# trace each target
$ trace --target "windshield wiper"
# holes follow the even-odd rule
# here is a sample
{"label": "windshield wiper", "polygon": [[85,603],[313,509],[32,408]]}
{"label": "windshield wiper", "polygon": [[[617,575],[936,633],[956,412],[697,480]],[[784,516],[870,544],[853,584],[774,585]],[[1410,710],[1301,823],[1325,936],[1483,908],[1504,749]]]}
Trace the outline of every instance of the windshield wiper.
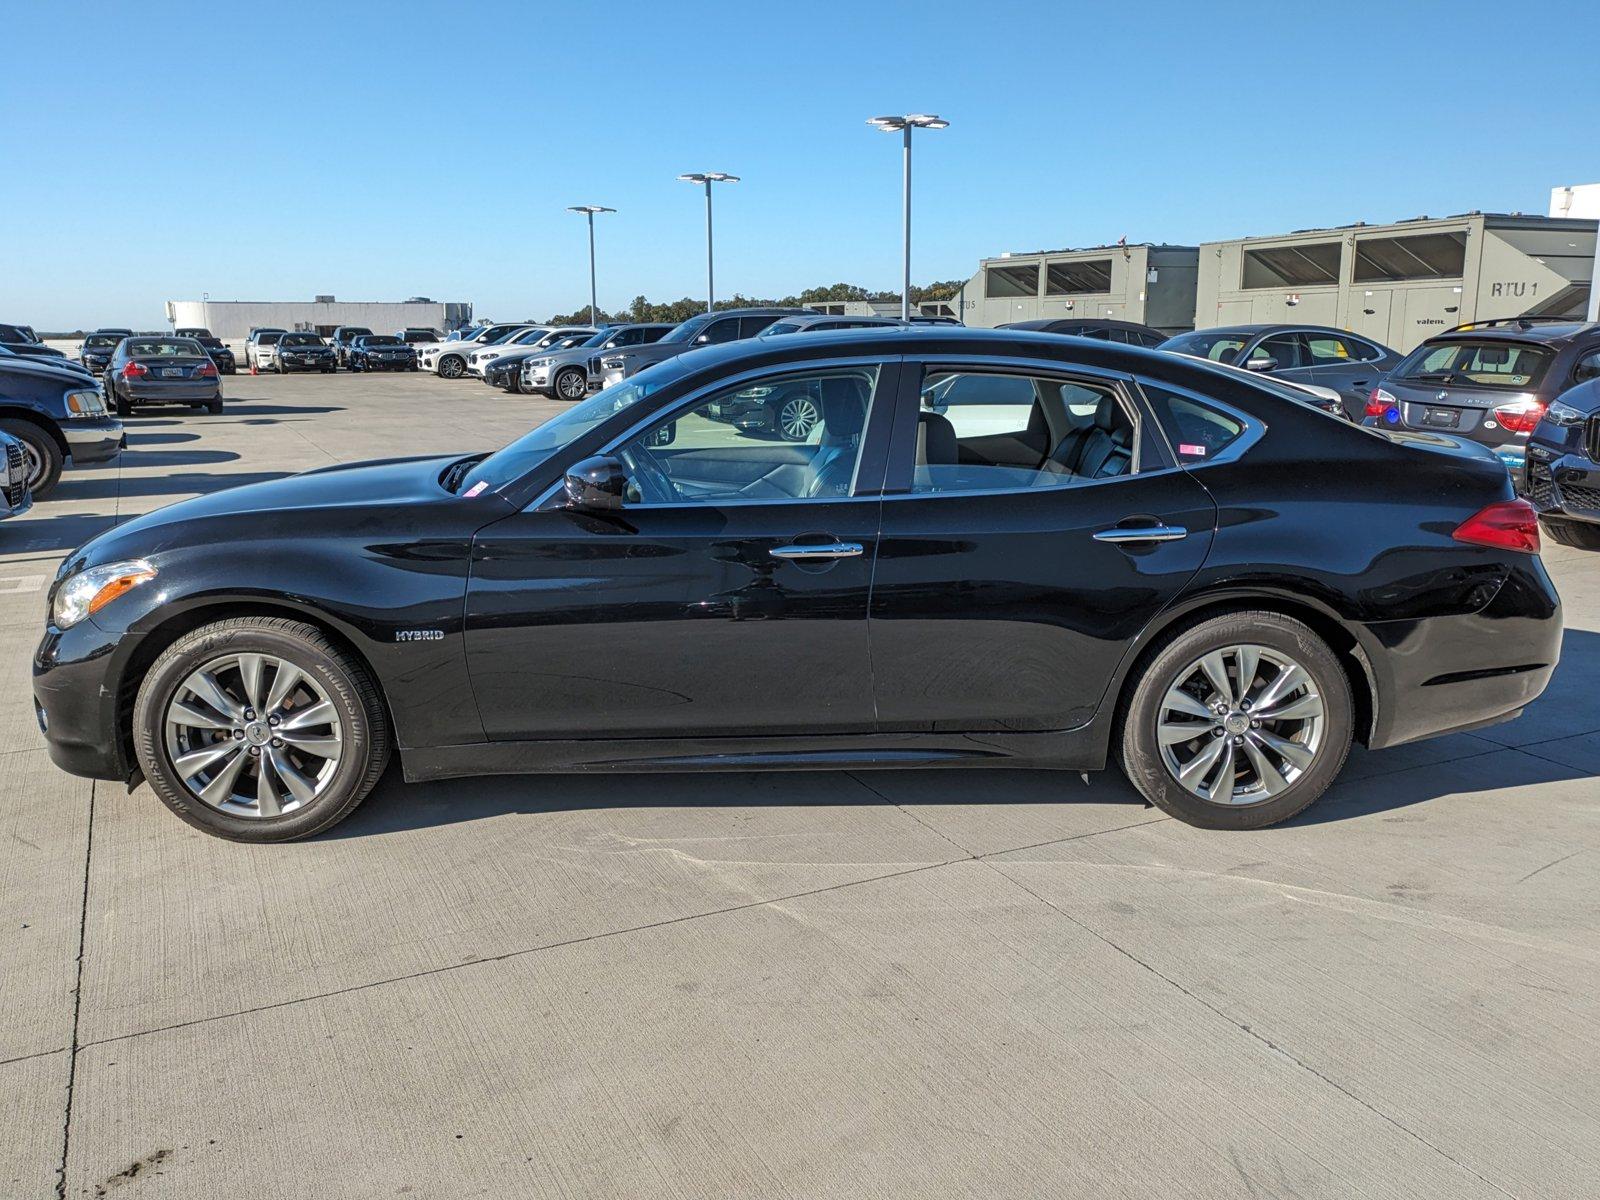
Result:
{"label": "windshield wiper", "polygon": [[1438,382],[1449,384],[1455,381],[1457,377],[1457,373],[1453,371],[1432,371],[1404,377],[1411,380]]}
{"label": "windshield wiper", "polygon": [[441,485],[453,495],[457,492],[465,476],[484,456],[479,455],[453,464],[445,470],[441,478]]}

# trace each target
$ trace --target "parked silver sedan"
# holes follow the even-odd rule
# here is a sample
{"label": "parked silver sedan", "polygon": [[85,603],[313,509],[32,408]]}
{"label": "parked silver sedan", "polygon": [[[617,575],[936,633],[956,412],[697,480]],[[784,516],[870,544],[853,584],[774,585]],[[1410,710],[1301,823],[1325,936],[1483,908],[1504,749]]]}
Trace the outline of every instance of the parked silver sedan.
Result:
{"label": "parked silver sedan", "polygon": [[522,363],[521,391],[546,394],[563,400],[579,401],[597,384],[600,374],[600,359],[602,352],[654,343],[674,326],[670,323],[641,323],[613,326],[600,330],[579,345],[547,354],[534,354]]}

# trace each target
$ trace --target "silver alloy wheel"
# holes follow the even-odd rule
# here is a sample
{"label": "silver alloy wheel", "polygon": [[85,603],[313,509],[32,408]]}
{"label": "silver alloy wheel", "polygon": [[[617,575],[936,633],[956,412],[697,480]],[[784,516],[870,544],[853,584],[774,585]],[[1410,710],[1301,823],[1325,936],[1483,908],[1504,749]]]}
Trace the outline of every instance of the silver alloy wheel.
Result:
{"label": "silver alloy wheel", "polygon": [[1238,645],[1212,650],[1182,670],[1161,700],[1155,733],[1163,762],[1170,773],[1190,793],[1212,803],[1241,806],[1267,802],[1284,791],[1310,768],[1322,746],[1326,723],[1324,703],[1309,672],[1285,654],[1259,645]]}
{"label": "silver alloy wheel", "polygon": [[270,654],[240,653],[214,659],[190,674],[171,696],[165,716],[165,744],[170,763],[186,790],[199,801],[235,817],[268,818],[296,811],[317,798],[330,785],[343,755],[344,737],[340,713],[316,681],[294,664]]}
{"label": "silver alloy wheel", "polygon": [[457,356],[448,356],[440,362],[437,373],[444,378],[453,379],[461,377],[465,370],[465,362]]}
{"label": "silver alloy wheel", "polygon": [[562,399],[570,401],[582,399],[587,391],[587,379],[585,374],[574,368],[568,368],[560,373],[556,380],[557,391]]}
{"label": "silver alloy wheel", "polygon": [[27,439],[18,438],[22,446],[26,463],[28,484],[30,490],[37,488],[42,483],[45,473],[45,461],[35,445]]}
{"label": "silver alloy wheel", "polygon": [[806,440],[820,419],[820,412],[816,403],[808,396],[804,394],[792,397],[783,404],[779,414],[779,431],[786,440],[793,442],[802,442]]}

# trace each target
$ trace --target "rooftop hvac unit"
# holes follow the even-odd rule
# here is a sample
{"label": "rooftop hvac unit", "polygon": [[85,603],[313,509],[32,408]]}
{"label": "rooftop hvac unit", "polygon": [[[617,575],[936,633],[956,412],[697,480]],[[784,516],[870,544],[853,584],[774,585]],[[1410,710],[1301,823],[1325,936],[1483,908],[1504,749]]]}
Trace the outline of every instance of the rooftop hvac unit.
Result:
{"label": "rooftop hvac unit", "polygon": [[318,295],[314,297],[314,302],[320,304],[330,304],[335,303],[335,296],[331,295]]}

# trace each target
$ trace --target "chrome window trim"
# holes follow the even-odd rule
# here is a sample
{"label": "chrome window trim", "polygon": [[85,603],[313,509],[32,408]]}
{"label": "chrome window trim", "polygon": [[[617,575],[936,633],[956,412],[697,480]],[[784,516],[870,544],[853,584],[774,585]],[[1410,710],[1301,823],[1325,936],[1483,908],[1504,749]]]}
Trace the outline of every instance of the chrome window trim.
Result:
{"label": "chrome window trim", "polygon": [[[812,359],[800,364],[791,363],[776,368],[771,364],[724,376],[682,397],[666,409],[658,409],[635,423],[595,452],[595,456],[610,454],[658,422],[671,419],[720,392],[756,379],[793,375],[807,371],[862,366],[884,367],[892,363],[904,363],[904,356],[859,355]],[[881,498],[877,492],[872,494],[809,498],[801,497],[758,498],[715,501],[715,505],[748,504],[810,504],[827,502],[873,500]],[[526,512],[540,511],[564,488],[564,478],[556,481],[521,511]],[[622,512],[688,507],[705,508],[705,503],[686,501],[677,503],[624,505]],[[875,383],[863,429],[864,434],[878,400],[879,388]],[[851,487],[853,493],[857,483],[853,472]],[[858,452],[856,471],[861,463]]]}
{"label": "chrome window trim", "polygon": [[[1132,381],[1139,390],[1146,407],[1154,414],[1159,410],[1145,391],[1145,386],[1157,387],[1184,397],[1204,407],[1212,409],[1240,422],[1243,427],[1242,433],[1219,454],[1196,462],[1187,461],[1178,454],[1169,434],[1159,419],[1154,420],[1157,429],[1179,469],[1190,471],[1237,460],[1259,441],[1269,427],[1266,423],[1225,402],[1183,386],[1161,381],[1136,378]],[[1280,402],[1291,404],[1296,402],[1283,397],[1273,397]]]}

